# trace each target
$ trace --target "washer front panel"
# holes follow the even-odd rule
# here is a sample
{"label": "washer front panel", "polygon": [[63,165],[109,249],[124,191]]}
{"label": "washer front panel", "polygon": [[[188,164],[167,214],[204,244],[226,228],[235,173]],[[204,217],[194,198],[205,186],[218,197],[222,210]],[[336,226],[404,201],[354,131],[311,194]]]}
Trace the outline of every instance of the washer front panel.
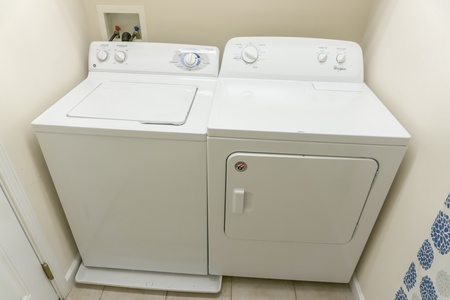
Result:
{"label": "washer front panel", "polygon": [[78,105],[68,113],[68,117],[74,117],[136,121],[146,124],[164,124],[181,125],[185,123],[196,94],[197,86],[184,85],[124,82],[103,82]]}
{"label": "washer front panel", "polygon": [[92,267],[207,275],[207,218],[206,143],[195,141],[134,138],[109,136],[73,134],[45,133],[38,132],[37,135],[61,202],[85,266]]}

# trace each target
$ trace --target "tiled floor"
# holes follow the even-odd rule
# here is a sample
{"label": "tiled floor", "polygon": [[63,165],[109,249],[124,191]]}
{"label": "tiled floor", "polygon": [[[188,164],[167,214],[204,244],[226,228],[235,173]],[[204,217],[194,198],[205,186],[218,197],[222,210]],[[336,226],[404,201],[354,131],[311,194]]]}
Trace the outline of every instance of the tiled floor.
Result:
{"label": "tiled floor", "polygon": [[184,293],[128,289],[109,287],[82,285],[77,285],[68,296],[67,300],[194,300],[209,299],[232,300],[352,300],[354,299],[348,285],[342,284],[317,283],[293,281],[258,279],[231,277],[223,277],[222,290],[219,294],[206,294]]}

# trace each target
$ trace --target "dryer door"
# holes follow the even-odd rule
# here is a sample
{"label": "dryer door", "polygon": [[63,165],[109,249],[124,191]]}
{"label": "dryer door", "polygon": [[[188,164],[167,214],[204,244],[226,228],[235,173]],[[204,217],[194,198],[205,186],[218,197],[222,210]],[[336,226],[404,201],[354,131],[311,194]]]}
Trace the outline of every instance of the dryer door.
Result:
{"label": "dryer door", "polygon": [[233,153],[227,161],[225,234],[231,238],[249,240],[340,244],[350,242],[367,198],[379,165],[375,160],[367,158],[357,158],[246,153],[245,153]]}

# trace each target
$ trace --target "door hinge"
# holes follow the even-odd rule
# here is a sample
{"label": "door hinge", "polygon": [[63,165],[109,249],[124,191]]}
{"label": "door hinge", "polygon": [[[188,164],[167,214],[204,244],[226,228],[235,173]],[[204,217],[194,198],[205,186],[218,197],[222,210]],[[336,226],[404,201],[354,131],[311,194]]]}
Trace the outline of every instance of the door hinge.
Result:
{"label": "door hinge", "polygon": [[41,265],[46,275],[49,280],[53,280],[54,278],[54,276],[51,270],[49,265],[46,263],[45,263],[41,264]]}

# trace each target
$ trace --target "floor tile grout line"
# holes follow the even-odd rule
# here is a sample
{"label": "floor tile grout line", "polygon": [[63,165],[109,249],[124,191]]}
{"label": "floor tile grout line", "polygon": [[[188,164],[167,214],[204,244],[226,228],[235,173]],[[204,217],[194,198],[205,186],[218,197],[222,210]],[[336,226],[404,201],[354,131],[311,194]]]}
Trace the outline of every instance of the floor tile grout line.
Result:
{"label": "floor tile grout line", "polygon": [[97,300],[102,300],[103,294],[105,290],[105,287],[107,286],[103,286],[100,296],[101,297]]}
{"label": "floor tile grout line", "polygon": [[292,285],[294,290],[295,299],[298,300],[297,293],[295,286],[295,281],[292,281]]}
{"label": "floor tile grout line", "polygon": [[[234,299],[233,298],[233,277],[230,277],[230,300]],[[223,278],[222,279],[223,281]]]}

